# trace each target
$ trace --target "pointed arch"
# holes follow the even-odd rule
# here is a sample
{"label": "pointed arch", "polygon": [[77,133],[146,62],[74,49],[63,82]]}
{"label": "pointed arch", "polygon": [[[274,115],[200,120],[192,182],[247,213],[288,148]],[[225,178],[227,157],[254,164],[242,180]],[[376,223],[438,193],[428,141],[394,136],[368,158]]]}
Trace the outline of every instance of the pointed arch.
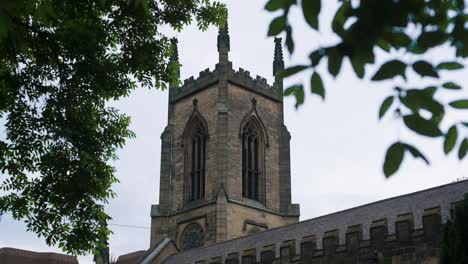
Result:
{"label": "pointed arch", "polygon": [[265,127],[257,113],[256,108],[256,100],[252,98],[252,109],[244,118],[241,123],[240,134],[241,141],[242,171],[242,193],[243,197],[265,203],[265,176],[265,163],[266,149],[268,145],[268,135]]}
{"label": "pointed arch", "polygon": [[266,127],[265,126],[257,111],[256,106],[257,103],[255,98],[253,98],[252,101],[252,107],[250,111],[244,116],[241,122],[241,124],[239,132],[239,136],[241,137],[245,126],[251,122],[257,127],[264,141],[265,146],[268,147],[269,145],[269,139]]}
{"label": "pointed arch", "polygon": [[185,127],[183,134],[182,146],[185,154],[184,171],[185,176],[184,179],[184,189],[186,201],[188,202],[196,200],[204,199],[205,195],[206,150],[208,137],[208,129],[206,121],[199,112],[197,108],[197,102],[194,98],[194,109]]}

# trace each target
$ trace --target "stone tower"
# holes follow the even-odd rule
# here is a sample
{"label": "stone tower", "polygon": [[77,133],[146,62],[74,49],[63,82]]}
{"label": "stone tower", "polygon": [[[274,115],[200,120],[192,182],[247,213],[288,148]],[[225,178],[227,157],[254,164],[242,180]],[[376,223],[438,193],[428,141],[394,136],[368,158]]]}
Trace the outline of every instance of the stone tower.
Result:
{"label": "stone tower", "polygon": [[[228,57],[230,49],[230,40],[227,26],[219,30],[217,43],[219,55],[219,61],[213,71],[207,69],[201,72],[197,79],[190,77],[180,86],[176,83],[169,89],[168,124],[161,136],[162,140],[159,205],[152,205],[151,246],[155,245],[165,236],[171,238],[181,251],[226,240],[297,222],[299,218],[299,206],[291,203],[290,150],[290,135],[284,123],[283,112],[283,84],[277,73],[284,68],[281,39],[275,39],[273,73],[276,77],[273,86],[268,85],[266,79],[258,76],[254,80],[248,71],[241,69],[234,71]],[[177,41],[173,40],[174,52],[170,62],[178,66]]]}

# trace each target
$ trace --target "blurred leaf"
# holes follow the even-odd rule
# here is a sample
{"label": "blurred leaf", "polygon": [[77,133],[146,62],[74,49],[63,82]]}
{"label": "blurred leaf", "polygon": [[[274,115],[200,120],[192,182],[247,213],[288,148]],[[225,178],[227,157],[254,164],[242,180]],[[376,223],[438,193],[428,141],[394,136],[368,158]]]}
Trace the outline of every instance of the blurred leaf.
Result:
{"label": "blurred leaf", "polygon": [[294,85],[288,88],[284,91],[284,95],[286,96],[290,95],[294,95],[296,99],[296,103],[295,105],[296,109],[301,105],[304,103],[304,92],[303,85],[299,84],[295,85]]}
{"label": "blurred leaf", "polygon": [[421,135],[427,136],[430,137],[437,137],[442,135],[441,131],[436,124],[429,120],[427,120],[416,114],[411,114],[413,115],[407,115],[403,117],[404,122],[407,127],[417,133]]}
{"label": "blurred leaf", "polygon": [[430,164],[429,160],[416,148],[415,147],[408,144],[402,143],[403,147],[411,153],[414,158],[420,158],[428,165]]}
{"label": "blurred leaf", "polygon": [[436,66],[437,69],[442,70],[457,70],[465,68],[463,67],[465,66],[457,62],[442,62]]}
{"label": "blurred leaf", "polygon": [[391,44],[397,48],[410,46],[409,45],[411,44],[411,38],[403,32],[392,32],[389,40]]}
{"label": "blurred leaf", "polygon": [[450,103],[449,104],[451,107],[459,109],[468,109],[468,99],[460,99],[462,100],[457,100]]}
{"label": "blurred leaf", "polygon": [[321,49],[317,49],[319,50],[316,50],[309,55],[309,59],[310,57],[312,67],[314,67],[318,65],[320,61],[323,57],[324,56],[323,52],[325,52]]}
{"label": "blurred leaf", "polygon": [[319,24],[318,17],[320,13],[321,9],[321,0],[301,0],[303,14],[306,21],[310,26],[316,30],[318,30]]}
{"label": "blurred leaf", "polygon": [[456,125],[453,125],[448,131],[446,135],[445,134],[444,146],[444,150],[445,154],[447,154],[452,151],[455,146],[457,140],[458,134],[457,128]]}
{"label": "blurred leaf", "polygon": [[442,86],[447,89],[458,90],[462,88],[462,87],[457,84],[456,84],[452,82],[447,82],[442,85]]}
{"label": "blurred leaf", "polygon": [[351,9],[351,2],[349,1],[342,1],[342,4],[336,13],[333,19],[332,24],[332,29],[337,35],[342,36],[344,35],[344,31],[343,27],[345,23]]}
{"label": "blurred leaf", "polygon": [[286,45],[289,53],[292,54],[294,51],[294,43],[292,35],[292,27],[288,25],[286,27]]}
{"label": "blurred leaf", "polygon": [[351,57],[350,60],[352,67],[358,77],[361,79],[364,77],[365,73],[365,64],[358,55],[357,57]]}
{"label": "blurred leaf", "polygon": [[406,106],[414,112],[418,112],[420,109],[424,109],[430,111],[433,115],[437,115],[443,113],[444,109],[443,105],[437,101],[433,98],[435,91],[432,86],[421,90],[417,89],[413,89],[407,90],[405,95],[400,97],[400,101]]}
{"label": "blurred leaf", "polygon": [[391,45],[388,41],[381,39],[379,39],[376,44],[377,44],[377,46],[381,48],[383,50],[387,52],[389,52],[391,49]]}
{"label": "blurred leaf", "polygon": [[389,79],[393,78],[398,75],[400,75],[404,78],[405,78],[406,64],[402,62],[399,60],[392,60],[383,64],[380,68],[372,78],[373,81],[377,81]]}
{"label": "blurred leaf", "polygon": [[320,96],[324,101],[325,97],[325,91],[322,80],[320,76],[317,72],[314,72],[311,78],[311,92]]}
{"label": "blurred leaf", "polygon": [[428,32],[424,32],[418,37],[417,41],[418,45],[426,49],[429,48],[437,46],[443,44],[448,39],[448,35],[444,32],[440,31],[426,31]]}
{"label": "blurred leaf", "polygon": [[435,86],[431,86],[424,88],[422,91],[432,97],[434,96],[438,88]]}
{"label": "blurred leaf", "polygon": [[310,67],[307,65],[296,65],[285,69],[285,70],[279,72],[278,75],[281,78],[286,78],[298,73],[299,72],[304,70]]}
{"label": "blurred leaf", "polygon": [[331,48],[327,50],[328,60],[328,70],[330,74],[332,74],[333,77],[336,77],[338,74],[341,68],[343,56],[338,52],[337,48]]}
{"label": "blurred leaf", "polygon": [[429,63],[425,61],[421,60],[416,62],[412,65],[414,71],[418,73],[420,75],[424,77],[425,76],[429,76],[438,78],[439,76],[437,72],[435,71],[433,66]]}
{"label": "blurred leaf", "polygon": [[271,0],[265,5],[265,9],[271,12],[276,11],[283,8],[287,6],[287,1],[285,0]]}
{"label": "blurred leaf", "polygon": [[387,150],[383,167],[384,173],[387,178],[393,175],[399,168],[400,167],[404,157],[404,150],[405,150],[401,142],[397,142],[392,145]]}
{"label": "blurred leaf", "polygon": [[459,149],[458,154],[459,159],[461,160],[466,156],[468,148],[468,139],[466,138],[465,138],[460,145]]}
{"label": "blurred leaf", "polygon": [[381,119],[385,114],[391,106],[394,101],[394,97],[392,96],[388,96],[383,102],[380,108],[379,113],[379,119]]}
{"label": "blurred leaf", "polygon": [[268,36],[275,36],[282,32],[286,27],[286,16],[281,16],[272,20],[272,21],[270,24],[268,32]]}

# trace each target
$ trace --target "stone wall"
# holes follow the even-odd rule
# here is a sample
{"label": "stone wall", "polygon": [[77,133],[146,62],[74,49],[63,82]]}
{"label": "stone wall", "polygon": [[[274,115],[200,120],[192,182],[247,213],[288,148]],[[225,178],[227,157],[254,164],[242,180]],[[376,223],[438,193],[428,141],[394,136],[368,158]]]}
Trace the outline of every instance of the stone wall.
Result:
{"label": "stone wall", "polygon": [[[283,122],[283,107],[281,94],[276,86],[269,86],[264,78],[251,78],[249,73],[242,69],[236,72],[230,68],[231,64],[217,65],[215,72],[203,71],[198,79],[190,78],[185,81],[183,86],[175,89],[175,99],[171,101],[170,110],[173,114],[162,136],[160,187],[160,205],[153,205],[151,214],[152,218],[151,247],[166,233],[179,245],[180,235],[185,227],[192,222],[203,222],[207,245],[270,228],[297,222],[299,215],[299,206],[291,204],[289,140],[290,136]],[[208,133],[205,169],[205,198],[197,201],[187,201],[187,178],[185,165],[186,157],[184,146],[184,132],[194,113],[203,119]],[[242,197],[242,182],[241,129],[243,124],[253,114],[260,122],[263,128],[264,152],[260,181],[260,201],[253,201]],[[228,201],[242,206],[241,214],[232,213],[227,207]],[[244,223],[246,220],[250,227],[242,231],[236,223]],[[218,200],[217,194],[222,187],[226,200]],[[171,157],[173,157],[173,172],[171,177],[169,172]]]}
{"label": "stone wall", "polygon": [[273,211],[268,211],[259,207],[254,207],[255,205],[251,207],[246,206],[245,203],[236,203],[230,202],[227,207],[227,239],[233,239],[237,237],[250,235],[256,233],[270,229],[298,222],[298,216],[285,216],[278,214]]}
{"label": "stone wall", "polygon": [[468,180],[466,180],[376,202],[289,225],[271,229],[258,233],[189,251],[177,253],[166,260],[165,264],[180,263],[332,263],[389,263],[402,264],[437,263],[440,255],[441,226],[449,217],[451,209],[456,202],[463,200],[464,194],[468,192]]}

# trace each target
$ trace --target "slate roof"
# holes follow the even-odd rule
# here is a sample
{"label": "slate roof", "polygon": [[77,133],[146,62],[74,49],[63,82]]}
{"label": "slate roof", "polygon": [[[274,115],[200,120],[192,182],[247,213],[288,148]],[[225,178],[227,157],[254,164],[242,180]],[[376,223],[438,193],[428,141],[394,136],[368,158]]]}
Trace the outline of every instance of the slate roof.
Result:
{"label": "slate roof", "polygon": [[318,248],[321,248],[321,241],[325,232],[338,229],[340,244],[343,244],[346,229],[351,226],[362,225],[363,239],[369,239],[370,226],[372,222],[383,219],[387,219],[389,235],[394,234],[395,230],[395,220],[400,215],[412,213],[414,218],[414,229],[422,228],[422,217],[425,209],[439,207],[443,222],[445,222],[449,216],[452,203],[463,200],[463,195],[468,192],[468,180],[465,180],[421,191],[379,201],[323,216],[307,220],[294,224],[269,230],[259,233],[231,240],[196,249],[186,251],[172,255],[164,261],[164,264],[178,263],[193,263],[199,260],[206,260],[221,256],[226,257],[228,254],[238,252],[241,254],[243,250],[257,248],[257,255],[262,247],[273,244],[276,244],[276,254],[278,254],[280,244],[284,241],[295,240],[298,245],[302,238],[312,235],[316,235]]}

